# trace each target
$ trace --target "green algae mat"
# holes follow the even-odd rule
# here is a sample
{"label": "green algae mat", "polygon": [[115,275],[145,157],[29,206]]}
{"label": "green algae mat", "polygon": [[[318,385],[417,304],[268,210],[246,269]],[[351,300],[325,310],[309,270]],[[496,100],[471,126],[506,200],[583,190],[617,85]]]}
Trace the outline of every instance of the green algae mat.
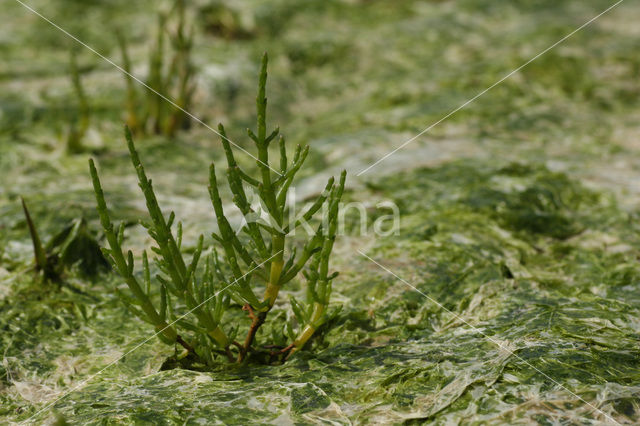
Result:
{"label": "green algae mat", "polygon": [[[82,48],[75,53],[92,114],[82,153],[65,153],[65,131],[80,109],[69,76],[70,39],[15,1],[4,0],[0,14],[0,329],[0,424],[635,424],[640,422],[640,112],[639,4],[626,0],[474,102],[362,175],[356,174],[615,3],[607,1],[346,1],[192,1],[187,9],[196,29],[193,50],[198,79],[193,113],[212,125],[223,120],[232,139],[249,149],[243,128],[254,125],[254,84],[262,51],[270,52],[269,121],[280,126],[290,143],[309,143],[312,151],[295,189],[300,204],[321,192],[327,177],[347,168],[343,229],[335,244],[331,268],[341,272],[333,285],[332,306],[341,310],[287,363],[192,364],[153,336],[152,328],[127,312],[113,290],[124,285],[118,275],[105,269],[94,243],[104,246],[87,167],[89,156],[98,164],[113,218],[127,223],[127,243],[137,255],[152,243],[137,219],[146,215],[121,131],[127,84],[113,67]],[[225,157],[218,137],[196,125],[174,137],[152,136],[135,141],[164,209],[174,210],[184,225],[183,250],[193,252],[199,234],[216,228],[206,186],[209,163]],[[118,63],[116,29],[128,34],[133,72],[144,74],[157,11],[168,6],[157,2],[34,0],[27,4]],[[48,251],[68,264],[58,282],[43,283],[34,272],[33,250],[19,197],[27,200],[31,216]],[[257,341],[283,341],[289,313],[284,307],[258,332]],[[376,232],[376,222],[392,212],[397,207],[399,232]],[[282,292],[298,297],[304,293],[302,283],[294,282]],[[237,153],[237,161],[251,170],[256,161]]]}

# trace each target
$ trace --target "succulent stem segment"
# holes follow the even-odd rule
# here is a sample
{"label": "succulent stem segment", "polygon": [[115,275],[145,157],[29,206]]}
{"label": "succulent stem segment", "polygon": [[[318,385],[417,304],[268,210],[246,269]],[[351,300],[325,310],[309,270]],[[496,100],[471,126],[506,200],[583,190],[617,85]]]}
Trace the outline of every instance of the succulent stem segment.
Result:
{"label": "succulent stem segment", "polygon": [[[151,248],[158,255],[156,262],[161,273],[155,277],[159,283],[160,301],[160,308],[156,309],[152,302],[150,270],[146,252],[142,253],[142,261],[145,290],[140,284],[134,274],[134,260],[132,252],[128,251],[126,256],[121,246],[124,239],[124,223],[116,232],[108,214],[104,195],[94,162],[90,160],[90,171],[96,196],[98,212],[110,249],[102,249],[105,255],[124,279],[134,297],[129,297],[119,292],[123,301],[134,314],[155,326],[160,338],[169,343],[177,342],[190,351],[193,345],[187,344],[177,333],[175,327],[167,324],[167,319],[171,319],[178,325],[189,330],[196,329],[209,336],[219,348],[226,349],[232,341],[218,325],[229,300],[224,295],[215,293],[211,257],[207,261],[207,265],[200,279],[196,279],[196,269],[202,252],[203,236],[200,237],[191,261],[188,265],[181,255],[182,225],[178,223],[175,237],[172,228],[175,217],[172,211],[167,220],[163,215],[158,204],[151,182],[147,177],[134,145],[130,130],[125,127],[125,133],[133,165],[138,175],[139,185],[144,195],[151,222],[144,225],[158,246]],[[194,325],[174,314],[170,301],[172,295],[179,299],[196,317],[198,324]]]}
{"label": "succulent stem segment", "polygon": [[[329,210],[326,219],[328,223],[326,235],[319,250],[315,252],[309,267],[304,273],[307,283],[306,303],[304,305],[292,298],[291,302],[297,322],[301,325],[300,330],[295,336],[288,358],[304,346],[319,327],[334,316],[336,312],[329,314],[327,311],[332,290],[332,281],[339,273],[329,274],[329,262],[336,236],[338,218],[339,202],[342,196],[347,172],[342,171],[340,182],[336,188],[329,196]],[[290,335],[294,335],[291,327],[289,327]]]}
{"label": "succulent stem segment", "polygon": [[[224,128],[221,124],[219,130],[228,165],[227,178],[233,197],[233,202],[243,215],[245,224],[242,229],[249,239],[249,245],[242,243],[225,218],[213,165],[210,176],[210,191],[220,234],[213,235],[223,246],[226,263],[236,278],[242,274],[239,258],[247,268],[268,257],[270,261],[266,263],[263,273],[256,273],[253,278],[264,281],[265,290],[261,300],[256,296],[248,280],[239,286],[230,287],[232,297],[242,303],[250,313],[251,324],[238,358],[241,362],[250,350],[258,330],[265,321],[269,312],[274,306],[281,288],[299,274],[313,255],[323,251],[327,262],[332,246],[325,242],[335,237],[338,204],[343,191],[346,175],[343,171],[341,182],[336,186],[332,177],[324,190],[302,216],[287,223],[287,193],[294,178],[307,157],[309,146],[296,148],[292,161],[288,161],[284,138],[280,136],[278,127],[268,134],[266,125],[267,109],[266,87],[268,58],[266,54],[262,58],[256,102],[257,112],[257,131],[247,130],[257,149],[257,167],[260,173],[260,180],[252,178],[240,168],[236,161]],[[292,250],[287,260],[287,238],[304,221],[308,221],[322,206],[329,207],[325,213],[329,231],[333,230],[333,235],[324,233],[322,222],[304,246],[301,256],[296,259],[296,253]],[[274,173],[269,158],[269,146],[279,135],[279,174]],[[258,196],[251,204],[248,195],[249,189]],[[304,339],[305,343],[313,332]]]}
{"label": "succulent stem segment", "polygon": [[[160,333],[169,342],[175,342],[178,336],[176,330],[166,323],[166,319],[165,312],[158,313],[150,299],[150,295],[144,291],[137,279],[133,273],[133,256],[131,251],[128,252],[128,258],[127,260],[121,247],[123,240],[123,232],[120,231],[116,234],[108,213],[103,191],[95,165],[91,158],[89,161],[91,175],[97,202],[97,208],[100,218],[110,249],[103,249],[104,256],[111,261],[114,268],[118,271],[133,294],[135,298],[135,304],[138,305],[141,311],[133,306],[128,306],[137,316],[155,326],[156,331]],[[124,224],[121,224],[119,229],[124,231]]]}
{"label": "succulent stem segment", "polygon": [[[211,164],[209,172],[209,192],[218,227],[211,235],[221,248],[221,253],[214,249],[207,258],[204,268],[198,267],[203,248],[203,238],[201,234],[190,262],[185,261],[181,253],[182,227],[179,222],[173,229],[175,216],[172,211],[166,219],[162,212],[134,145],[130,129],[124,128],[130,155],[152,221],[144,225],[157,246],[152,248],[160,274],[156,275],[158,297],[151,290],[150,270],[146,253],[142,253],[144,290],[134,273],[134,259],[131,251],[123,252],[124,224],[115,230],[109,216],[97,170],[91,159],[90,168],[100,217],[109,246],[104,252],[125,281],[134,298],[121,294],[123,300],[132,312],[155,327],[163,341],[181,345],[208,363],[213,362],[214,354],[221,353],[229,359],[244,362],[252,351],[257,334],[275,304],[281,288],[303,272],[307,279],[307,307],[292,299],[292,306],[301,330],[296,334],[290,325],[291,344],[289,355],[302,348],[316,331],[330,316],[327,311],[331,289],[331,281],[337,274],[328,275],[329,260],[336,234],[339,203],[344,189],[346,172],[342,172],[339,182],[330,177],[323,191],[300,217],[288,218],[287,192],[308,155],[308,147],[296,147],[292,160],[288,161],[285,143],[277,128],[267,135],[266,116],[266,88],[268,59],[266,53],[262,59],[257,99],[257,131],[247,130],[256,147],[258,178],[251,176],[237,164],[223,125],[218,126],[227,163],[226,181],[233,196],[233,202],[242,215],[242,224],[234,229],[224,211],[215,164]],[[234,340],[238,325],[225,332],[222,319],[232,300],[243,308],[251,321],[242,344]],[[309,221],[320,211],[315,232],[303,245],[299,257],[291,237],[296,228]],[[277,137],[279,145],[279,172],[274,173],[269,158],[269,146]],[[187,333],[196,337],[183,339],[178,331]],[[261,298],[256,293],[256,288],[265,288]],[[159,309],[152,301],[160,297]],[[308,315],[300,314],[301,310],[308,310]],[[178,311],[188,312],[179,317]],[[195,318],[195,324],[186,318]]]}

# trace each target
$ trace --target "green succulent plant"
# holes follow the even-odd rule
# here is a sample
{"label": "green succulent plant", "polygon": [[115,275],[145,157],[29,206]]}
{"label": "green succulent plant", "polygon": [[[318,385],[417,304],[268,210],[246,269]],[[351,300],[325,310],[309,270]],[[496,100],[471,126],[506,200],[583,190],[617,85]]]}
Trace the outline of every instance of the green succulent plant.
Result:
{"label": "green succulent plant", "polygon": [[[298,146],[289,162],[284,139],[277,128],[268,134],[266,124],[267,109],[266,88],[268,58],[265,53],[261,66],[257,100],[257,132],[247,131],[257,150],[257,177],[252,176],[240,168],[235,159],[231,143],[222,124],[218,128],[227,163],[226,178],[235,205],[244,218],[240,230],[235,229],[225,212],[215,166],[211,164],[209,172],[209,191],[218,229],[210,234],[218,244],[203,257],[204,236],[200,235],[192,256],[187,260],[182,253],[182,226],[172,211],[167,217],[161,210],[152,186],[135,148],[131,131],[125,127],[125,134],[132,162],[137,174],[151,220],[144,224],[156,244],[152,249],[159,272],[152,280],[147,252],[142,252],[142,276],[136,275],[133,252],[122,249],[124,238],[124,225],[115,226],[110,218],[95,163],[90,159],[90,169],[100,218],[109,246],[103,252],[128,285],[129,293],[120,292],[123,301],[134,314],[154,326],[160,339],[169,344],[180,344],[193,356],[208,364],[215,362],[216,354],[223,354],[232,362],[242,362],[256,350],[256,334],[266,320],[284,286],[301,275],[306,278],[306,298],[302,302],[291,297],[291,307],[294,315],[286,330],[292,344],[271,352],[271,356],[288,357],[303,347],[331,314],[328,309],[333,280],[338,274],[329,272],[329,264],[336,233],[339,207],[347,173],[343,171],[338,181],[330,177],[321,195],[299,216],[290,220],[287,196],[295,177],[308,157],[309,148]],[[297,244],[292,235],[297,228],[314,217],[317,223],[315,231],[304,244]],[[245,328],[229,312],[239,307],[247,312],[250,324]],[[279,145],[279,162],[275,169],[269,158],[269,145],[277,140]],[[259,211],[251,197],[254,193],[265,211]],[[235,340],[244,328],[247,333],[242,341]]]}

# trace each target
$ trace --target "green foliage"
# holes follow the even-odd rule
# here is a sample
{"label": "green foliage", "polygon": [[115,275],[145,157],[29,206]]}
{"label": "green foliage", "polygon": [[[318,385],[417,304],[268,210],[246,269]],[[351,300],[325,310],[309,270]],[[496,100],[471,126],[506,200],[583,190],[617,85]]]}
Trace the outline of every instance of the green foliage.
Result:
{"label": "green foliage", "polygon": [[[277,128],[267,135],[266,121],[266,95],[267,57],[265,53],[260,73],[257,103],[257,132],[247,130],[257,149],[258,177],[252,177],[239,167],[223,126],[218,125],[227,163],[226,179],[235,205],[243,216],[241,232],[234,230],[224,211],[215,165],[211,164],[209,178],[209,191],[219,230],[211,234],[221,248],[221,256],[215,248],[203,256],[204,235],[200,235],[191,259],[187,261],[182,254],[182,226],[172,211],[167,218],[162,212],[134,145],[131,131],[127,126],[125,133],[132,163],[137,173],[151,221],[144,225],[157,246],[152,247],[159,272],[153,287],[147,252],[142,253],[142,284],[134,272],[134,254],[123,249],[124,224],[116,228],[110,219],[95,164],[90,159],[90,167],[100,218],[109,246],[104,252],[129,287],[132,295],[120,293],[124,302],[133,313],[156,328],[160,338],[168,344],[179,343],[187,350],[190,357],[211,365],[216,354],[222,353],[231,361],[243,362],[249,354],[261,351],[253,347],[256,334],[276,302],[280,289],[302,273],[307,280],[307,297],[303,303],[291,298],[291,305],[298,324],[289,324],[288,333],[293,342],[270,356],[289,356],[303,347],[314,333],[331,315],[327,311],[332,288],[332,281],[338,274],[329,272],[329,261],[336,234],[339,204],[344,188],[346,172],[342,173],[338,183],[331,177],[324,190],[301,216],[289,220],[288,192],[310,149],[298,145],[289,163],[284,139]],[[301,248],[299,256],[291,237],[295,230],[320,212],[322,217],[313,234]],[[239,324],[227,324],[238,306],[247,311],[250,321],[243,344],[234,340],[239,331]],[[278,171],[272,167],[269,157],[269,145],[277,139],[279,143]],[[255,291],[264,288],[261,298]],[[155,300],[154,293],[159,293],[159,304]]]}
{"label": "green foliage", "polygon": [[[195,71],[191,57],[193,42],[193,28],[187,28],[185,13],[185,0],[176,0],[168,15],[160,14],[158,18],[158,25],[155,43],[149,57],[149,72],[145,82],[153,91],[145,89],[141,95],[132,76],[132,68],[125,37],[119,32],[118,37],[125,72],[127,97],[126,102],[126,123],[135,135],[161,134],[172,136],[179,130],[188,128],[190,124],[188,116],[183,110],[190,110],[195,87],[194,78]],[[165,43],[168,35],[171,55],[167,59]],[[169,103],[158,93],[172,100],[180,109]],[[174,26],[173,22],[172,17],[177,18]]]}

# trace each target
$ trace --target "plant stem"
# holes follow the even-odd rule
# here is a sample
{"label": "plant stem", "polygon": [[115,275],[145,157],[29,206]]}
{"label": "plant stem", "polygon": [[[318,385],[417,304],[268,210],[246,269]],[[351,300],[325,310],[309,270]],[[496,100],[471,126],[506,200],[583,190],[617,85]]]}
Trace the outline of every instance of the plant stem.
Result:
{"label": "plant stem", "polygon": [[194,351],[193,347],[192,347],[185,341],[183,339],[180,335],[177,335],[176,340],[177,344],[178,343],[190,352],[192,352]]}
{"label": "plant stem", "polygon": [[218,326],[216,328],[208,332],[208,333],[221,347],[228,348],[229,344],[230,344],[229,339],[222,329]]}
{"label": "plant stem", "polygon": [[243,310],[247,310],[249,312],[249,316],[252,320],[252,322],[246,337],[245,341],[240,350],[237,361],[238,363],[243,362],[252,344],[256,334],[259,328],[264,322],[267,316],[267,312],[261,312],[256,315],[250,305],[246,304],[243,308]]}
{"label": "plant stem", "polygon": [[291,349],[286,358],[287,359],[293,355],[296,351],[303,347],[312,336],[317,329],[316,325],[322,318],[326,306],[318,302],[314,303],[313,312],[311,316],[309,323],[305,326],[291,346]]}
{"label": "plant stem", "polygon": [[38,234],[27,207],[25,200],[21,196],[21,201],[26,220],[29,230],[33,246],[36,266],[36,269],[40,270],[44,270],[46,267],[46,254]]}
{"label": "plant stem", "polygon": [[270,274],[269,281],[266,288],[263,301],[268,303],[267,313],[272,308],[277,298],[280,287],[280,280],[284,262],[284,246],[285,240],[283,235],[278,235],[273,238],[273,250],[274,258],[271,263]]}

